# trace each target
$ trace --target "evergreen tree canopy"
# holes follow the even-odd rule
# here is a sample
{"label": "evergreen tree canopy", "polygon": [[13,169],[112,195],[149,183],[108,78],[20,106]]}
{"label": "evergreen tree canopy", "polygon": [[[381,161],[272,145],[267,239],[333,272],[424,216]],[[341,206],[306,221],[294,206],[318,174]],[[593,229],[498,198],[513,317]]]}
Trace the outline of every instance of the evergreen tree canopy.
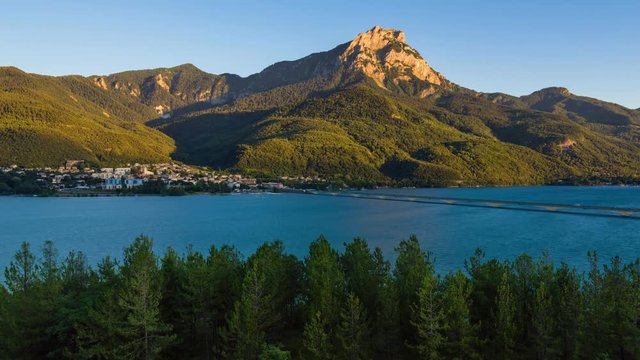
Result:
{"label": "evergreen tree canopy", "polygon": [[205,255],[188,247],[183,254],[168,248],[160,259],[154,253],[151,239],[140,235],[124,251],[121,262],[107,256],[93,270],[84,254],[75,250],[60,258],[52,242],[45,242],[36,256],[27,242],[22,244],[5,270],[5,286],[0,286],[0,360],[9,359],[252,359],[256,360],[301,358],[311,360],[364,359],[640,359],[640,258],[626,265],[619,256],[602,266],[595,253],[590,253],[591,269],[583,275],[564,263],[556,267],[546,253],[536,259],[524,254],[508,262],[489,259],[479,250],[466,262],[465,271],[454,271],[442,276],[433,260],[414,236],[398,243],[396,261],[393,269],[378,248],[372,251],[364,239],[353,239],[340,254],[323,236],[312,242],[304,261],[286,253],[282,242],[265,243],[246,260],[231,246],[213,247]]}

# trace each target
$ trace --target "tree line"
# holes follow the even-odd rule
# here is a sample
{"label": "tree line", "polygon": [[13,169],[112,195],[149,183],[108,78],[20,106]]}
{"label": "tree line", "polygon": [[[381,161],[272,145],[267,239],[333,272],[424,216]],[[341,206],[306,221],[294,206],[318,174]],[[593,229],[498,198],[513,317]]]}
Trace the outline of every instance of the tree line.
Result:
{"label": "tree line", "polygon": [[48,182],[40,181],[37,173],[32,171],[24,172],[7,171],[7,172],[0,171],[0,195],[48,195],[53,193]]}
{"label": "tree line", "polygon": [[489,260],[480,249],[465,262],[464,268],[444,274],[437,273],[433,255],[423,249],[415,235],[398,243],[393,265],[378,248],[371,249],[364,239],[355,238],[339,252],[322,236],[310,244],[308,254],[302,259],[286,253],[282,241],[265,243],[246,259],[232,246],[212,246],[206,254],[188,248],[182,255],[169,247],[160,258],[154,253],[151,239],[140,235],[124,251],[121,261],[107,256],[92,268],[82,252],[72,251],[61,260],[52,242],[45,242],[37,256],[25,241],[4,271],[5,286],[0,286],[0,359],[392,359],[640,359],[640,259],[624,265],[618,256],[603,266],[595,253],[589,253],[590,269],[583,274],[563,263],[557,266],[546,254],[537,259],[524,254],[510,261]]}

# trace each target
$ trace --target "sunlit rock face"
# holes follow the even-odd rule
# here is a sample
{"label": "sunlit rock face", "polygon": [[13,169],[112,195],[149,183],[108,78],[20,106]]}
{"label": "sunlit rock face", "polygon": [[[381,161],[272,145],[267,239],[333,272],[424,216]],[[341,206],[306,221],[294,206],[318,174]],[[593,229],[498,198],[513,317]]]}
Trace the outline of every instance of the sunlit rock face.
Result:
{"label": "sunlit rock face", "polygon": [[207,102],[214,105],[224,104],[250,95],[288,85],[309,82],[325,81],[332,88],[349,85],[364,78],[370,79],[379,87],[398,93],[421,97],[429,96],[449,83],[441,74],[432,69],[417,51],[407,44],[404,32],[393,29],[383,29],[379,25],[358,35],[354,39],[331,50],[312,54],[298,60],[278,62],[257,73],[244,78],[233,74],[209,74],[190,64],[184,64],[176,67],[124,72],[105,76],[96,76],[92,78],[95,85],[104,90],[115,91],[135,97],[147,105],[153,106],[160,115],[196,102]]}
{"label": "sunlit rock face", "polygon": [[377,26],[368,31],[360,34],[350,43],[347,48],[340,56],[341,61],[350,69],[359,71],[372,79],[381,87],[386,87],[389,81],[396,83],[414,78],[435,85],[441,85],[445,80],[443,76],[431,68],[418,52],[407,44],[404,32],[392,29],[385,29]]}

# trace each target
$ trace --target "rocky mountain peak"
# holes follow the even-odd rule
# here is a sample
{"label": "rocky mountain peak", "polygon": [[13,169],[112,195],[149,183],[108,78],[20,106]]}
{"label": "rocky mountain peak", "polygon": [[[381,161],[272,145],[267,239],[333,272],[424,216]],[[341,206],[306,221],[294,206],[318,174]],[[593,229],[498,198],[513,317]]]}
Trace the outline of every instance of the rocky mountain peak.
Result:
{"label": "rocky mountain peak", "polygon": [[393,29],[384,29],[379,26],[375,27],[355,37],[340,56],[340,60],[351,69],[360,71],[375,81],[379,86],[386,88],[389,82],[396,83],[416,79],[435,85],[441,85],[445,80],[443,76],[431,68],[418,52],[407,44],[404,32]]}
{"label": "rocky mountain peak", "polygon": [[384,29],[377,25],[375,27],[365,32],[358,34],[350,43],[348,49],[357,50],[356,48],[375,50],[380,50],[396,42],[406,45],[406,38],[403,31],[392,29]]}
{"label": "rocky mountain peak", "polygon": [[539,92],[544,93],[550,95],[558,96],[567,97],[572,95],[570,91],[567,88],[563,87],[548,87],[550,88],[545,88],[539,91]]}
{"label": "rocky mountain peak", "polygon": [[571,93],[567,88],[561,87],[549,87],[534,92],[528,95],[520,97],[521,101],[522,100],[530,106],[538,107],[543,106],[549,106],[555,102],[560,101],[573,95]]}

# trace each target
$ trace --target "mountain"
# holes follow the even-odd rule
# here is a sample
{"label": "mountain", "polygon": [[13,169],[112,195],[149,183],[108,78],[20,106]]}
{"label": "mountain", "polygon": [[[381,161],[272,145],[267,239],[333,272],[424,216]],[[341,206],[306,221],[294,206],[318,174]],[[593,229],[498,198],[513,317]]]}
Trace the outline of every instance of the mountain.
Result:
{"label": "mountain", "polygon": [[[434,185],[466,184],[531,184],[571,177],[637,177],[640,164],[640,116],[638,111],[595,99],[576,95],[563,88],[548,88],[520,97],[499,93],[480,93],[453,83],[431,67],[419,53],[409,45],[403,32],[377,26],[330,50],[312,54],[299,60],[278,62],[253,75],[245,77],[230,74],[209,74],[189,64],[168,68],[122,72],[106,76],[43,78],[64,88],[61,92],[82,86],[81,94],[87,93],[86,86],[93,89],[91,96],[81,98],[93,104],[92,114],[106,111],[117,124],[147,124],[146,131],[164,146],[156,153],[189,163],[235,169],[258,175],[320,175],[354,181],[398,182]],[[66,132],[59,125],[51,124],[58,131]],[[174,146],[163,133],[176,142]]]}
{"label": "mountain", "polygon": [[437,87],[449,83],[443,76],[432,69],[416,50],[412,49],[406,42],[404,32],[386,29],[377,26],[369,31],[358,35],[353,41],[340,45],[329,51],[312,54],[299,60],[279,62],[268,67],[259,73],[244,78],[231,74],[214,75],[206,73],[190,64],[186,64],[171,68],[131,71],[104,76],[91,76],[91,80],[100,88],[137,98],[144,104],[154,107],[160,115],[165,114],[190,104],[215,105],[230,103],[251,95],[294,84],[304,84],[304,88],[318,90],[332,89],[349,85],[368,79],[380,87],[422,97],[432,94]]}

